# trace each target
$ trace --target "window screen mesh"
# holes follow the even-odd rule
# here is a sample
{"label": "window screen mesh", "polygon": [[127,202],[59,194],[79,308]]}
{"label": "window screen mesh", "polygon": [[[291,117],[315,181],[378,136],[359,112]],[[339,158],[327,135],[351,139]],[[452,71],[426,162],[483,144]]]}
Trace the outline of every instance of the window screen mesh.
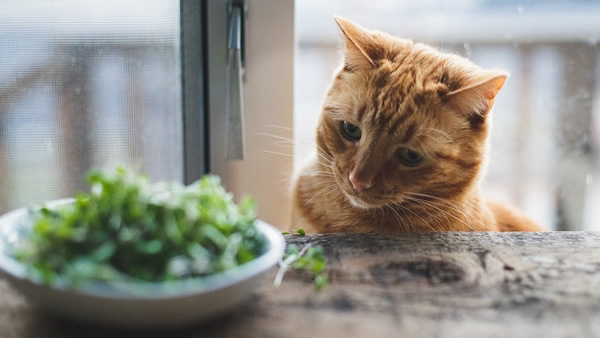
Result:
{"label": "window screen mesh", "polygon": [[179,1],[67,0],[32,1],[28,0],[3,0],[0,16],[0,212],[45,200],[70,196],[76,191],[85,189],[85,174],[89,168],[112,168],[123,165],[149,175],[152,179],[182,180],[183,171]]}

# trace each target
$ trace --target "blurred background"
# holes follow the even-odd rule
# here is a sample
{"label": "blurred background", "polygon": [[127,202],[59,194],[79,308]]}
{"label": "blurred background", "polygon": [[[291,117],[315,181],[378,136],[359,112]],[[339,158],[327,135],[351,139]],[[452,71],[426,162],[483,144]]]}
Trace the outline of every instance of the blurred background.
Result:
{"label": "blurred background", "polygon": [[484,68],[498,68],[510,71],[509,79],[497,98],[493,114],[490,162],[483,189],[487,196],[519,206],[546,228],[558,230],[600,230],[600,46],[600,1],[478,0],[438,1],[346,0],[298,0],[296,4],[297,53],[295,79],[295,124],[296,166],[311,149],[323,99],[334,72],[341,62],[342,37],[332,18],[334,14],[351,19],[367,28],[384,31],[394,35],[430,44],[443,50],[465,56]]}

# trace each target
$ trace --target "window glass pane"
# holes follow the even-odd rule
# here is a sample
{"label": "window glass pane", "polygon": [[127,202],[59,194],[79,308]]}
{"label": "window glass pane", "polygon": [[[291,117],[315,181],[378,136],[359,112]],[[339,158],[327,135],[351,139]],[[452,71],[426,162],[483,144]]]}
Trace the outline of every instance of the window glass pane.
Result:
{"label": "window glass pane", "polygon": [[313,139],[324,96],[334,71],[341,61],[340,51],[341,35],[333,20],[333,14],[347,17],[367,28],[383,31],[468,57],[483,68],[499,68],[510,71],[510,77],[497,98],[494,110],[489,167],[483,190],[487,195],[517,205],[546,228],[600,230],[600,103],[600,43],[600,1],[523,1],[462,0],[453,2],[432,0],[426,1],[353,0],[339,1],[304,0],[296,3],[296,30],[298,42],[295,112],[296,153],[302,157],[311,149],[304,144]]}
{"label": "window glass pane", "polygon": [[179,1],[107,0],[50,0],[44,1],[22,0],[4,0],[0,12],[0,143],[0,212],[38,201],[70,196],[76,191],[84,188],[84,174],[90,168],[112,168],[119,165],[125,165],[147,174],[153,179],[182,180],[183,172]]}

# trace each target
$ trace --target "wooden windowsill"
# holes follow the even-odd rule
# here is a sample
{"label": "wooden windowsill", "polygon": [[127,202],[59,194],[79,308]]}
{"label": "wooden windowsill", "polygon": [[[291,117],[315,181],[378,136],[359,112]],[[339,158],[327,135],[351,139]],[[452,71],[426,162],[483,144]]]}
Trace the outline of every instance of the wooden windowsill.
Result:
{"label": "wooden windowsill", "polygon": [[[445,337],[590,336],[600,333],[600,233],[580,232],[549,232],[545,233],[449,233],[386,235],[340,234],[304,236],[287,236],[287,243],[323,245],[328,261],[329,285],[321,292],[314,292],[310,275],[295,271],[287,272],[279,289],[272,286],[277,268],[273,268],[258,292],[239,308],[212,322],[177,332],[176,336],[193,337],[223,336],[284,337],[379,337],[384,336],[407,337],[441,336]],[[105,336],[109,333],[77,324],[58,322],[34,311],[5,282],[0,280],[0,319],[3,333],[13,337]],[[118,337],[122,333],[109,331],[111,336]],[[132,337],[130,331],[122,337]]]}

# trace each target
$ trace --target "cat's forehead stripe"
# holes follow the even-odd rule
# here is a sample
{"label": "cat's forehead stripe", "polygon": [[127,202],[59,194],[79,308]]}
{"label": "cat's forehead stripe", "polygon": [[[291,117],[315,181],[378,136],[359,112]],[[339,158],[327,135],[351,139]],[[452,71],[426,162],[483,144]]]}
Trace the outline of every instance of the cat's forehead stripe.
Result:
{"label": "cat's forehead stripe", "polygon": [[386,72],[382,72],[378,74],[375,79],[375,84],[376,90],[380,90],[384,88],[387,84],[388,82],[388,78],[389,74]]}
{"label": "cat's forehead stripe", "polygon": [[362,120],[367,109],[367,107],[365,103],[361,104],[357,110],[357,119],[359,122],[362,121]]}
{"label": "cat's forehead stripe", "polygon": [[[402,134],[405,142],[414,136],[414,130],[410,124],[407,127],[407,121],[414,113],[420,109],[426,108],[428,100],[427,94],[423,91],[429,81],[438,80],[436,74],[443,68],[444,60],[431,60],[430,65],[425,71],[418,71],[414,67],[408,68],[400,66],[394,68],[391,72],[384,74],[379,74],[375,81],[377,109],[373,117],[380,127],[387,130],[389,135],[398,134]],[[408,62],[422,61],[430,55],[422,50],[414,53],[404,59]],[[382,77],[387,80],[388,86],[384,89],[376,85],[383,82]]]}
{"label": "cat's forehead stripe", "polygon": [[402,112],[398,111],[391,120],[388,128],[389,134],[393,134],[397,133],[399,126],[404,123],[410,115],[412,115],[413,111],[412,107],[408,105]]}
{"label": "cat's forehead stripe", "polygon": [[415,123],[411,123],[404,131],[404,136],[401,142],[405,144],[409,142],[413,137],[414,136],[417,129],[417,125]]}

